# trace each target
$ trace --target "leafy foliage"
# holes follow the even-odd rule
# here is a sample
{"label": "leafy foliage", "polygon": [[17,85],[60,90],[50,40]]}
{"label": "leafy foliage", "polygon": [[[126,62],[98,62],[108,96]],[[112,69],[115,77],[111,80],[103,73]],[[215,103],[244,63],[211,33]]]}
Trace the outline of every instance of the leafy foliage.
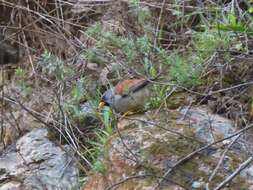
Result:
{"label": "leafy foliage", "polygon": [[189,60],[185,58],[180,57],[177,53],[174,53],[167,57],[164,57],[164,59],[169,66],[170,66],[169,73],[170,79],[176,83],[182,86],[188,87],[191,86],[198,85],[201,83],[199,79],[199,72],[198,67],[197,67]]}
{"label": "leafy foliage", "polygon": [[[246,23],[241,21],[233,14],[228,14],[227,18],[225,19],[224,19],[223,23],[218,23],[217,25],[217,29],[223,31],[230,31],[240,33],[247,33],[249,35],[253,35],[253,29]],[[253,20],[251,16],[250,18]]]}
{"label": "leafy foliage", "polygon": [[222,50],[224,52],[228,51],[231,46],[232,42],[232,38],[229,33],[220,32],[207,30],[205,31],[200,33],[196,33],[195,37],[194,44],[196,50],[196,54],[200,59],[201,62],[210,56],[216,51]]}
{"label": "leafy foliage", "polygon": [[56,77],[57,80],[64,80],[65,78],[70,76],[73,75],[73,71],[68,67],[65,64],[62,60],[57,57],[46,50],[45,50],[43,54],[41,55],[40,60],[38,63],[43,67],[43,69],[47,70],[47,72],[48,74],[53,76]]}
{"label": "leafy foliage", "polygon": [[87,33],[91,36],[96,35],[96,41],[95,48],[88,49],[83,56],[86,60],[90,62],[101,63],[106,59],[102,56],[106,54],[102,52],[110,51],[110,54],[116,55],[121,53],[122,57],[128,65],[143,64],[144,69],[150,73],[154,73],[154,69],[148,57],[152,50],[152,45],[151,41],[147,35],[135,38],[132,37],[118,36],[111,32],[99,32],[97,28],[101,25],[97,23],[95,25],[87,29]]}
{"label": "leafy foliage", "polygon": [[71,95],[69,99],[68,99],[64,105],[65,110],[67,110],[75,119],[80,121],[81,120],[85,118],[85,114],[82,110],[80,106],[81,102],[87,99],[86,94],[87,96],[87,93],[84,84],[85,86],[85,79],[83,78],[78,81],[76,85],[74,85],[71,91],[70,95]]}

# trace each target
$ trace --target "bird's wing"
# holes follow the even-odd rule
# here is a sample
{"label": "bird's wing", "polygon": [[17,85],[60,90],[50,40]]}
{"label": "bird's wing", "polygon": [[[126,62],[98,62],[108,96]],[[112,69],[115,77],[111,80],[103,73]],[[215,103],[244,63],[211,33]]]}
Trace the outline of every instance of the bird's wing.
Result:
{"label": "bird's wing", "polygon": [[124,96],[126,96],[143,88],[148,84],[149,84],[149,81],[144,79],[135,79],[131,80],[125,80],[121,82],[120,82],[115,86],[114,93],[117,94]]}

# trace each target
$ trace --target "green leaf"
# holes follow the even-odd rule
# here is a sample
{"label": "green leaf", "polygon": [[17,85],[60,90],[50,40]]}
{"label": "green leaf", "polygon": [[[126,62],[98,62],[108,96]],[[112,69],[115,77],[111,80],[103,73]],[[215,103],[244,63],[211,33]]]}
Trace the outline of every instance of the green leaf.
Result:
{"label": "green leaf", "polygon": [[105,107],[103,114],[103,120],[106,127],[111,126],[110,123],[111,125],[111,119],[112,113],[110,109],[110,108]]}
{"label": "green leaf", "polygon": [[253,13],[253,7],[250,7],[248,10],[249,13]]}
{"label": "green leaf", "polygon": [[15,75],[18,77],[24,77],[26,73],[27,72],[23,69],[19,67],[15,69]]}
{"label": "green leaf", "polygon": [[81,89],[76,86],[72,89],[72,92],[71,93],[73,98],[76,99],[80,99],[81,95]]}
{"label": "green leaf", "polygon": [[236,16],[232,14],[229,14],[228,17],[229,24],[235,26],[237,25],[236,20]]}

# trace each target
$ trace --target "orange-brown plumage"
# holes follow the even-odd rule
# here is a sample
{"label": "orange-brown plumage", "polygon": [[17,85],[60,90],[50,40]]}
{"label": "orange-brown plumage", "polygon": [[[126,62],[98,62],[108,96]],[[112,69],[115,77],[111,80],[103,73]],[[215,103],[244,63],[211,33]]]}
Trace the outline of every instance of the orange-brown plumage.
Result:
{"label": "orange-brown plumage", "polygon": [[128,93],[135,90],[140,85],[146,80],[144,79],[133,79],[131,80],[125,80],[120,82],[115,86],[114,93],[117,94],[121,95],[125,93]]}

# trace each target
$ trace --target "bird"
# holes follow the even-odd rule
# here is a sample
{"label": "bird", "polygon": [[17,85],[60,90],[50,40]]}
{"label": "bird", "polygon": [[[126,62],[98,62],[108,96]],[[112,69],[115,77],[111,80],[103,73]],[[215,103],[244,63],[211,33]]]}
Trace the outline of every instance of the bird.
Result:
{"label": "bird", "polygon": [[151,89],[149,88],[150,84],[150,80],[144,79],[128,79],[130,80],[125,80],[121,81],[113,88],[111,88],[105,91],[102,96],[101,100],[98,107],[103,108],[104,106],[108,106],[110,107],[117,113],[123,113],[134,112],[139,111],[144,109],[148,98],[150,97],[151,93]]}

